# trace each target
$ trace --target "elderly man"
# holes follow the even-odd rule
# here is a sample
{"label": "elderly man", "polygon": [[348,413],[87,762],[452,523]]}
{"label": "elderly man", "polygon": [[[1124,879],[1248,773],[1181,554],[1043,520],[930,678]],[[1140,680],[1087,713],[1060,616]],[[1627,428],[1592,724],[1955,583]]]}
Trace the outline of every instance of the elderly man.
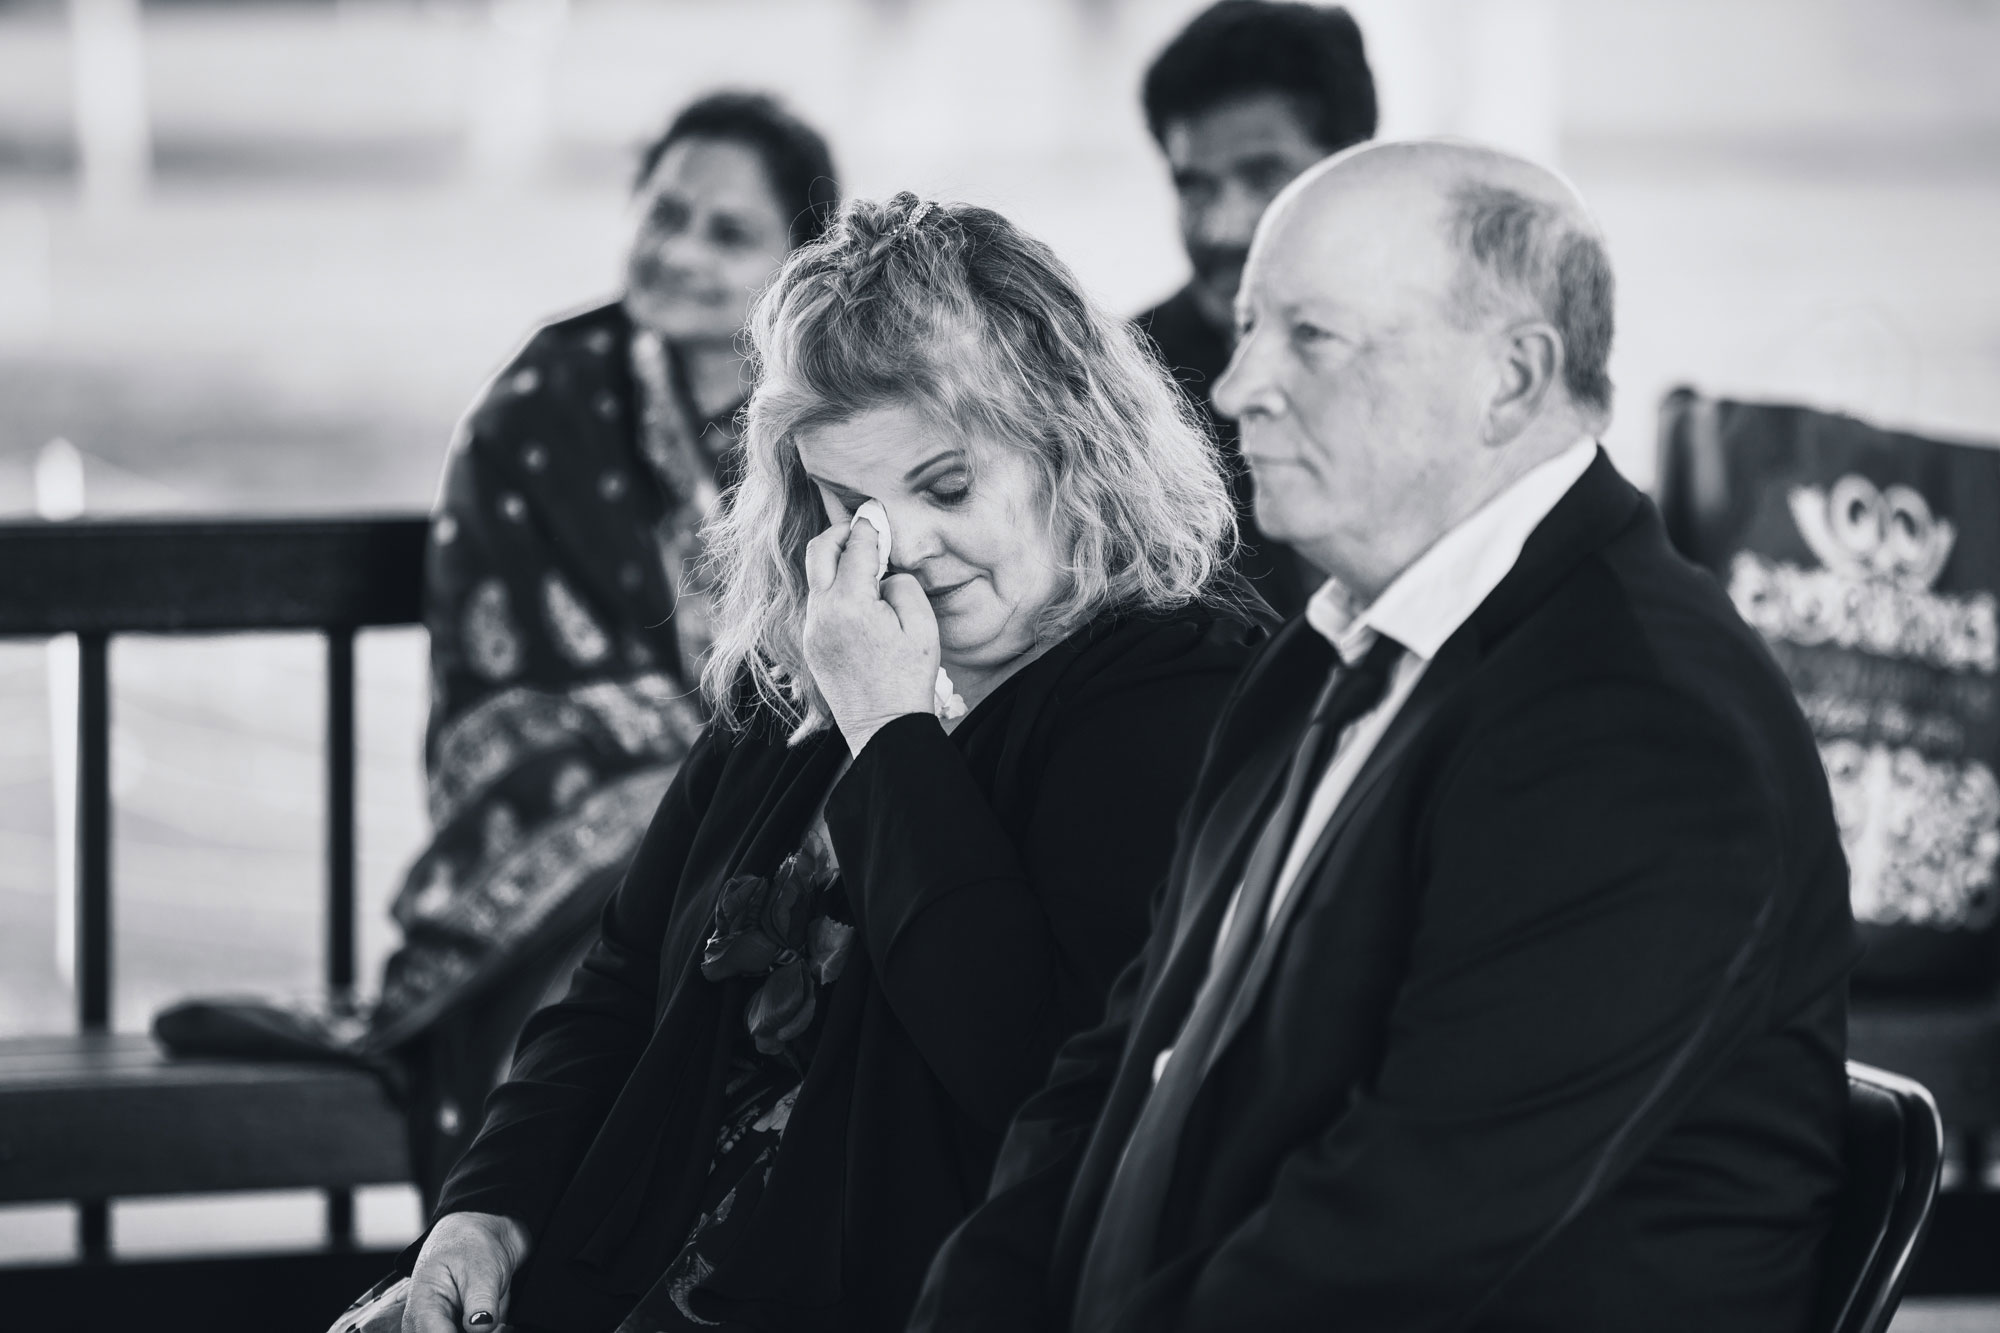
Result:
{"label": "elderly man", "polygon": [[1213,736],[1148,949],[1120,981],[1103,1026],[1074,1040],[1008,1133],[988,1201],[953,1236],[934,1263],[914,1328],[972,1330],[1799,1330],[1809,1316],[1821,1240],[1841,1173],[1845,975],[1855,954],[1844,863],[1815,746],[1783,679],[1717,587],[1670,552],[1657,515],[1592,442],[1608,416],[1611,276],[1598,233],[1568,186],[1529,163],[1470,146],[1429,143],[1361,147],[1310,171],[1284,193],[1260,226],[1238,304],[1241,340],[1216,400],[1241,421],[1261,519],[1335,575],[1250,667]]}

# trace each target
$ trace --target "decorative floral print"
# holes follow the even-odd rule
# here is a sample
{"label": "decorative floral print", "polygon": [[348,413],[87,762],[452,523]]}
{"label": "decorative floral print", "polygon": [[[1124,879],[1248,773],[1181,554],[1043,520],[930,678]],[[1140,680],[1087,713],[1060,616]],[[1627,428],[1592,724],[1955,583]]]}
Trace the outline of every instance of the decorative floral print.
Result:
{"label": "decorative floral print", "polygon": [[480,583],[466,600],[462,628],[466,659],[475,672],[489,681],[501,682],[515,675],[523,665],[524,649],[513,619],[506,586],[500,579],[489,579]]}
{"label": "decorative floral print", "polygon": [[853,941],[854,927],[826,915],[824,900],[833,878],[821,855],[811,846],[789,857],[769,876],[742,874],[729,879],[719,893],[700,970],[711,981],[759,975],[766,977],[747,1002],[745,1020],[757,1049],[768,1056],[782,1053],[808,1029],[817,1011],[817,991],[840,977]]}

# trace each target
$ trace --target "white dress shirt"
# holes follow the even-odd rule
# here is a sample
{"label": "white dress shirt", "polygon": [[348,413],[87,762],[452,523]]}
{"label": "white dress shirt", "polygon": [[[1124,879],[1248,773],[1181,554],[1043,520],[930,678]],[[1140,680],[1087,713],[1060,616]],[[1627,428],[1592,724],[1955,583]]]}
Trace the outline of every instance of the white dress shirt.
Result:
{"label": "white dress shirt", "polygon": [[[1402,645],[1381,703],[1346,727],[1310,799],[1271,895],[1265,921],[1267,929],[1291,893],[1300,870],[1353,781],[1418,684],[1434,656],[1512,570],[1528,538],[1593,463],[1598,445],[1586,438],[1535,467],[1438,540],[1406,568],[1365,608],[1356,607],[1347,589],[1331,578],[1313,596],[1305,609],[1306,622],[1334,645],[1344,663],[1358,663],[1382,634]],[[1219,928],[1214,948],[1227,936],[1242,892],[1240,883]],[[1162,1050],[1154,1063],[1154,1082],[1162,1075],[1173,1049]]]}

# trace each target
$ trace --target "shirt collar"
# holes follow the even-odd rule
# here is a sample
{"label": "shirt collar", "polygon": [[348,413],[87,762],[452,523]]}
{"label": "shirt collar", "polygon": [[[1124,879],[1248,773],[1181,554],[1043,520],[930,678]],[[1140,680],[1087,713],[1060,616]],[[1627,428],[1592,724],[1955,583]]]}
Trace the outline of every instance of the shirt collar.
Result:
{"label": "shirt collar", "polygon": [[1309,624],[1332,643],[1344,662],[1358,662],[1379,635],[1387,635],[1427,662],[1475,611],[1514,566],[1527,539],[1591,465],[1599,446],[1587,438],[1529,471],[1438,540],[1391,582],[1372,604],[1362,607],[1339,581],[1330,578],[1311,598],[1304,613]]}

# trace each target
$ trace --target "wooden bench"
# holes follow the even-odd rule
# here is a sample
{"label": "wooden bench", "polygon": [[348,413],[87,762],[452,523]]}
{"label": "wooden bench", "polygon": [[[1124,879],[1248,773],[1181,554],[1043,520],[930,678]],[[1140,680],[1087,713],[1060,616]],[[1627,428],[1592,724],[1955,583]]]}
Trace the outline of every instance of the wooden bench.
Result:
{"label": "wooden bench", "polygon": [[303,1188],[337,1189],[407,1179],[408,1165],[402,1118],[383,1096],[379,1080],[364,1071],[331,1064],[171,1058],[144,1034],[85,1033],[0,1040],[0,1203]]}
{"label": "wooden bench", "polygon": [[[122,1284],[106,1276],[146,1265],[103,1265],[109,1258],[109,1199],[240,1190],[325,1189],[329,1254],[348,1256],[326,1279],[334,1291],[380,1257],[355,1256],[352,1187],[409,1178],[404,1120],[373,1074],[333,1064],[173,1059],[144,1036],[109,1033],[115,902],[111,881],[109,640],[115,635],[318,631],[326,641],[326,985],[350,991],[355,981],[355,637],[360,628],[420,624],[425,518],[394,517],[0,524],[0,638],[40,638],[72,632],[79,640],[77,803],[77,1031],[0,1040],[0,1203],[71,1200],[79,1204],[78,1251],[92,1278],[62,1286],[48,1271],[0,1270],[0,1324],[22,1316],[33,1291],[64,1291],[61,1325],[144,1315],[144,1303],[158,1298],[159,1277]],[[295,1256],[214,1278],[238,1290],[259,1271],[295,1294],[303,1271]]]}

